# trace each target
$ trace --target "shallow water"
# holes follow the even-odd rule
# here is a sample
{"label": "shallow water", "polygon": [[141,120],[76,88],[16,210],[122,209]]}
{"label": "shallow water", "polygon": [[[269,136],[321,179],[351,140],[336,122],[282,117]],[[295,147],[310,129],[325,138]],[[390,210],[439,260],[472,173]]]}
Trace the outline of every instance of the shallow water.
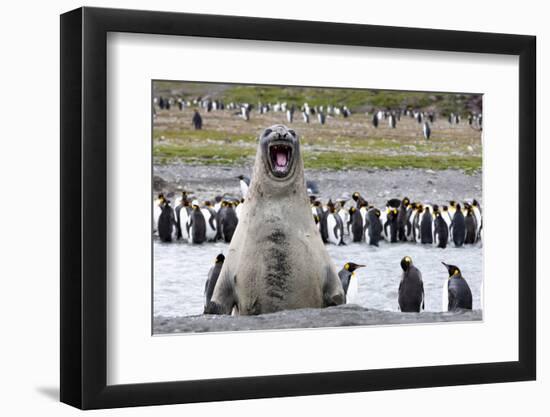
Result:
{"label": "shallow water", "polygon": [[[482,281],[482,249],[480,245],[470,245],[460,248],[449,247],[443,250],[432,246],[409,243],[389,244],[381,241],[379,249],[362,243],[349,243],[344,246],[326,245],[327,249],[332,257],[338,270],[348,261],[368,265],[356,272],[358,283],[358,304],[364,307],[380,310],[398,311],[397,292],[401,275],[400,259],[408,254],[422,273],[426,297],[425,306],[426,311],[442,312],[442,289],[448,274],[441,261],[459,266],[473,293],[473,309],[481,309],[480,292]],[[155,239],[154,243],[154,315],[170,317],[202,314],[204,301],[203,294],[207,274],[217,254],[226,253],[229,245],[221,242],[192,245],[185,243],[161,243]]]}

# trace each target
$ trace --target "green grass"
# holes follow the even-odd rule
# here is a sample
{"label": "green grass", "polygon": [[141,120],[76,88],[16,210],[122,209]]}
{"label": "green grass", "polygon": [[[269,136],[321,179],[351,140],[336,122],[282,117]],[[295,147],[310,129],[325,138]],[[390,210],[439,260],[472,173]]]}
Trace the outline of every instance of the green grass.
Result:
{"label": "green grass", "polygon": [[[303,151],[304,164],[306,168],[325,169],[382,168],[392,169],[407,168],[417,168],[438,170],[452,168],[473,172],[481,168],[481,157],[442,156],[392,155],[382,155],[366,151],[360,152],[313,152]],[[209,165],[234,165],[241,164],[247,161],[252,161],[256,153],[256,147],[249,147],[226,145],[192,146],[193,145],[181,146],[168,144],[166,145],[155,145],[154,150],[155,162],[161,164],[172,162],[176,160],[189,163],[197,163]]]}
{"label": "green grass", "polygon": [[394,156],[374,155],[367,153],[327,153],[317,154],[304,154],[304,163],[306,168],[324,168],[337,170],[342,169],[365,168],[385,168],[390,169],[415,168],[439,170],[455,168],[471,172],[481,168],[481,158],[477,157],[457,157],[449,156],[445,157],[427,156],[405,155]]}
{"label": "green grass", "polygon": [[166,162],[175,159],[186,161],[195,161],[207,164],[237,164],[255,155],[257,149],[253,148],[249,148],[230,146],[221,146],[217,145],[203,146],[185,146],[163,145],[156,145],[153,152],[154,158],[160,162],[164,160]]}
{"label": "green grass", "polygon": [[195,141],[216,140],[230,142],[240,141],[251,142],[256,142],[256,136],[248,134],[231,134],[226,132],[215,130],[205,130],[183,129],[174,130],[170,129],[165,130],[156,128],[154,131],[153,138],[156,141],[160,139],[171,140],[175,139],[184,140]]}

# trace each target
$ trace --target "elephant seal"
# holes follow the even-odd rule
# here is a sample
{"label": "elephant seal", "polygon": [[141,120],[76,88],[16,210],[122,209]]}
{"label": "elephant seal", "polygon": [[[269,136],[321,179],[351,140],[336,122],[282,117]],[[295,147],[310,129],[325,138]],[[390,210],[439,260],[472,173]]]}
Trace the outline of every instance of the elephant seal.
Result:
{"label": "elephant seal", "polygon": [[282,125],[275,125],[264,130],[260,137],[251,181],[242,212],[211,300],[204,310],[205,314],[227,314],[254,315],[274,312],[287,309],[318,308],[342,304],[346,301],[344,292],[334,264],[325,248],[312,216],[304,178],[304,171],[298,136],[294,131]]}

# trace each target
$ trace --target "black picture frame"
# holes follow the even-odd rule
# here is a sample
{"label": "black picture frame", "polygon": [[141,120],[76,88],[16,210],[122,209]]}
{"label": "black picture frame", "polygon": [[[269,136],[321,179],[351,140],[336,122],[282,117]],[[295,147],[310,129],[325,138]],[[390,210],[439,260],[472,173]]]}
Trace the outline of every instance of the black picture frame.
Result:
{"label": "black picture frame", "polygon": [[[61,264],[61,379],[61,401],[82,409],[89,409],[337,393],[532,380],[536,378],[536,41],[534,36],[440,30],[226,16],[93,8],[84,7],[61,15]],[[106,250],[107,228],[107,121],[106,100],[107,92],[106,49],[108,32],[120,32],[311,43],[514,55],[519,56],[519,214],[521,221],[519,232],[519,361],[507,362],[265,376],[107,386],[107,303],[107,254]]]}

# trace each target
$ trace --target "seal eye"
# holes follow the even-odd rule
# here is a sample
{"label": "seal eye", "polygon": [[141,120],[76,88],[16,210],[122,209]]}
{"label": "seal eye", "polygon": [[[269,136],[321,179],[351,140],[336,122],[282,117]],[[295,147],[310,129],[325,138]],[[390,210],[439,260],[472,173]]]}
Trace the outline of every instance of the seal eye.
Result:
{"label": "seal eye", "polygon": [[267,136],[273,132],[271,128],[270,130],[269,128],[265,130],[263,136]]}
{"label": "seal eye", "polygon": [[287,131],[294,137],[296,137],[296,134],[294,130],[290,129]]}

